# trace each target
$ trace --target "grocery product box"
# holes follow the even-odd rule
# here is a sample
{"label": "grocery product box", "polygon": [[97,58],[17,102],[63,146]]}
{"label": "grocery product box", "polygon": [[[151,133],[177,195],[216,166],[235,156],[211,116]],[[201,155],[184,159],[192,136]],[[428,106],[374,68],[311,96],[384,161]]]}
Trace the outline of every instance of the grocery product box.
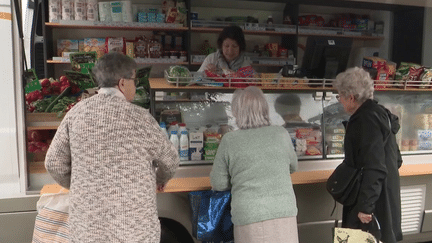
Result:
{"label": "grocery product box", "polygon": [[374,68],[378,70],[378,71],[386,66],[386,60],[382,58],[378,57],[364,57],[363,59],[362,66],[366,68]]}
{"label": "grocery product box", "polygon": [[216,155],[219,143],[215,137],[207,137],[204,148],[204,160],[214,160]]}
{"label": "grocery product box", "polygon": [[419,130],[417,131],[418,135],[418,139],[422,141],[428,141],[432,140],[432,130]]}
{"label": "grocery product box", "polygon": [[190,148],[203,147],[204,145],[204,136],[202,132],[190,132],[189,135],[189,146]]}
{"label": "grocery product box", "polygon": [[106,47],[105,42],[105,38],[84,38],[84,52],[96,52],[97,54],[97,58],[98,58],[102,57],[105,53]]}
{"label": "grocery product box", "polygon": [[203,159],[204,151],[204,137],[202,132],[190,132],[189,135],[189,150],[190,160],[201,160]]}
{"label": "grocery product box", "polygon": [[63,56],[63,52],[78,52],[79,50],[79,40],[65,39],[58,39],[57,42],[57,56]]}

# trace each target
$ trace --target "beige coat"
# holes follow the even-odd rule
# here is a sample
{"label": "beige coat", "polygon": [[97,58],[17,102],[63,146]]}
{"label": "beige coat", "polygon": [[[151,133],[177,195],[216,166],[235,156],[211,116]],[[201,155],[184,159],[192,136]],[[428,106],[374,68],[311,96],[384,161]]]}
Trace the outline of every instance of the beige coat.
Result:
{"label": "beige coat", "polygon": [[[70,189],[70,210],[69,221],[71,237],[70,242],[146,242],[157,243],[160,239],[160,224],[158,218],[156,204],[156,183],[164,184],[172,177],[179,164],[178,153],[174,147],[160,130],[158,124],[148,111],[114,95],[99,94],[80,102],[68,112],[58,129],[46,156],[45,166],[53,178],[62,186]],[[158,170],[154,169],[157,162]]]}

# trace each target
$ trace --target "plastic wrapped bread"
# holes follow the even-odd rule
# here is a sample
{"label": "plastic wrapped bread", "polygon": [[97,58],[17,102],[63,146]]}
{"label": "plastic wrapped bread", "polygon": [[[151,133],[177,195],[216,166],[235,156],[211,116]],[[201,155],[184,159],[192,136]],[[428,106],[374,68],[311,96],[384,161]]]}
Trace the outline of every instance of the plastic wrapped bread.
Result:
{"label": "plastic wrapped bread", "polygon": [[109,2],[100,2],[98,3],[99,17],[100,21],[105,22],[112,22],[111,13],[111,3]]}
{"label": "plastic wrapped bread", "polygon": [[75,20],[87,20],[87,19],[86,0],[74,0],[74,8]]}
{"label": "plastic wrapped bread", "polygon": [[132,6],[131,1],[121,1],[122,5],[122,16],[123,22],[133,22],[133,17]]}
{"label": "plastic wrapped bread", "polygon": [[96,0],[87,0],[87,20],[92,21],[98,21],[98,1]]}
{"label": "plastic wrapped bread", "polygon": [[112,22],[123,22],[122,11],[122,2],[118,2],[118,1],[116,2],[110,2],[111,6],[111,14]]}
{"label": "plastic wrapped bread", "polygon": [[61,4],[62,8],[62,20],[74,20],[74,0],[62,0]]}
{"label": "plastic wrapped bread", "polygon": [[49,22],[57,22],[62,19],[62,13],[61,4],[61,0],[49,0]]}

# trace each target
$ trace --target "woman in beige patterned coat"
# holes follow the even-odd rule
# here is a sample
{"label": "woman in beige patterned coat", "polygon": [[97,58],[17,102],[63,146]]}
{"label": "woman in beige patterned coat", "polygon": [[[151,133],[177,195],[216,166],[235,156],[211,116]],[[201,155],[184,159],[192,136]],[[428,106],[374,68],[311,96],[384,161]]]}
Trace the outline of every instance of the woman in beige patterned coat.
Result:
{"label": "woman in beige patterned coat", "polygon": [[172,178],[179,163],[178,152],[161,131],[156,121],[147,110],[131,103],[136,91],[135,82],[135,72],[137,64],[127,56],[116,53],[110,53],[99,59],[92,71],[100,88],[98,94],[76,104],[65,116],[58,129],[46,156],[45,166],[50,174],[61,186],[70,189],[70,212],[69,216],[70,234],[70,242],[139,242],[160,243],[160,223],[158,219],[156,203],[156,189],[163,190],[165,184]]}

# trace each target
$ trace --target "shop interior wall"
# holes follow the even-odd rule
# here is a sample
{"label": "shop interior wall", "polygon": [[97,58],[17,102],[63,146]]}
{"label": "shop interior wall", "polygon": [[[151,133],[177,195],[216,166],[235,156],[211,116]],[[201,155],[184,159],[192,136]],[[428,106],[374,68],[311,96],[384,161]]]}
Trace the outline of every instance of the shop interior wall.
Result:
{"label": "shop interior wall", "polygon": [[432,37],[432,7],[429,7],[425,8],[424,26],[423,47],[423,51],[422,64],[425,66],[432,67],[432,47],[431,43]]}

